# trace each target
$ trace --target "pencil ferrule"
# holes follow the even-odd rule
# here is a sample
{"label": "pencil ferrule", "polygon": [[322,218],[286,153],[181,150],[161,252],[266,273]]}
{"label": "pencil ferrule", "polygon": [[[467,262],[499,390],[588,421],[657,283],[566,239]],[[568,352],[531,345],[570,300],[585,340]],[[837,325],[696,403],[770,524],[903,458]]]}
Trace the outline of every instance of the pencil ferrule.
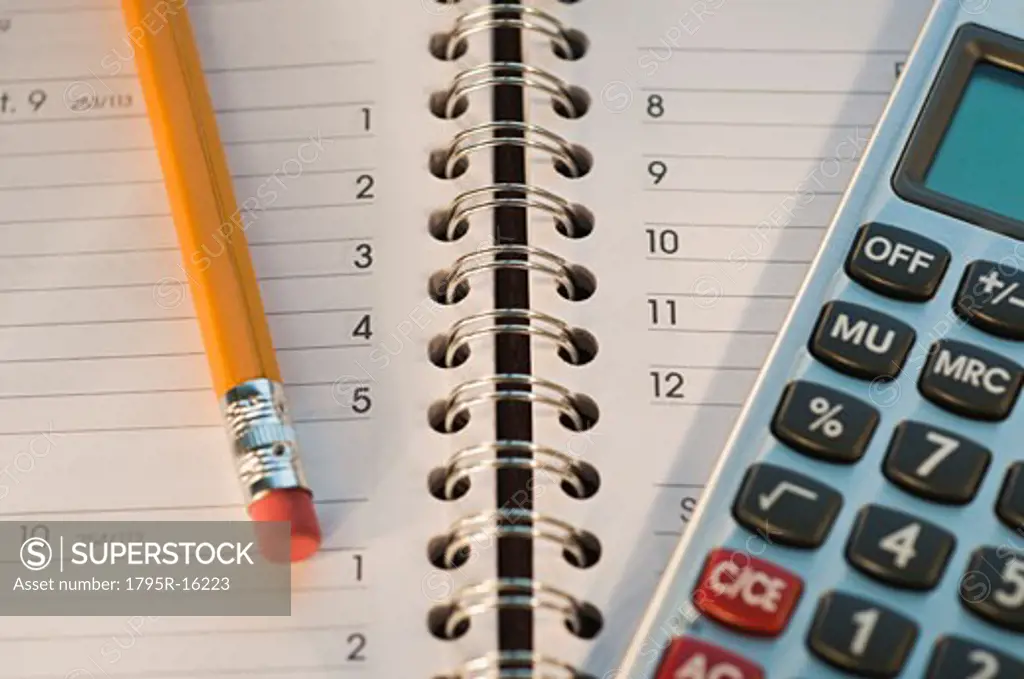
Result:
{"label": "pencil ferrule", "polygon": [[238,385],[225,395],[222,406],[227,429],[232,439],[236,468],[248,504],[272,490],[295,489],[308,490],[301,462],[295,431],[290,419],[282,385],[271,380],[257,379]]}

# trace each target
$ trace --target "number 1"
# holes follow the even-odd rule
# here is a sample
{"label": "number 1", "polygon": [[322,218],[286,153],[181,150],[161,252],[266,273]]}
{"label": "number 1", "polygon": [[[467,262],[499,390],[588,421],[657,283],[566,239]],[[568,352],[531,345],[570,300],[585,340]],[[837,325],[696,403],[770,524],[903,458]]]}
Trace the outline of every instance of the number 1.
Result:
{"label": "number 1", "polygon": [[852,616],[852,619],[857,628],[850,645],[850,652],[857,656],[861,656],[866,651],[874,630],[877,624],[880,614],[879,609],[868,609]]}

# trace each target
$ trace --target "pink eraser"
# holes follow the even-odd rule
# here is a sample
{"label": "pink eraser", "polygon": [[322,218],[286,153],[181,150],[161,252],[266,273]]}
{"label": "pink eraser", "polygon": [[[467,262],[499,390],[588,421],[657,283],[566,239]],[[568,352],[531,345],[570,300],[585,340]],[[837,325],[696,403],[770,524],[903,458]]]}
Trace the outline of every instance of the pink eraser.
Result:
{"label": "pink eraser", "polygon": [[[248,506],[250,517],[257,522],[291,522],[289,558],[292,562],[301,561],[311,556],[318,550],[322,538],[319,524],[311,494],[303,489],[285,489],[270,491]],[[273,545],[261,544],[261,550],[271,558],[274,554],[283,556],[285,552],[285,545]]]}

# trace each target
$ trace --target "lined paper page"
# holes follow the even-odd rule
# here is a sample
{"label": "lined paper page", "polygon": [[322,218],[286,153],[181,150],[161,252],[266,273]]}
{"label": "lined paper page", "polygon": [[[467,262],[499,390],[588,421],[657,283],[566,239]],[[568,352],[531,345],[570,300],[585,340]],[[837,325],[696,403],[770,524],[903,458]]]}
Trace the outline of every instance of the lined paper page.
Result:
{"label": "lined paper page", "polygon": [[[567,243],[540,227],[535,240],[590,268],[598,276],[598,292],[589,306],[561,308],[571,322],[596,334],[601,352],[591,367],[573,370],[542,354],[537,370],[595,398],[603,416],[586,444],[573,450],[599,468],[605,484],[593,499],[578,503],[552,491],[540,497],[541,510],[594,533],[603,544],[601,562],[586,571],[576,570],[554,555],[537,565],[542,577],[603,609],[606,625],[594,643],[572,639],[556,619],[537,634],[545,650],[569,656],[597,676],[605,676],[628,643],[659,574],[693,512],[709,474],[793,299],[929,8],[930,0],[867,0],[863,2],[795,0],[768,3],[757,0],[659,0],[626,18],[620,10],[583,3],[556,6],[566,23],[590,36],[590,53],[578,62],[559,61],[539,39],[532,44],[532,59],[590,93],[594,104],[584,121],[562,121],[538,95],[533,118],[592,151],[595,171],[579,182],[566,181],[538,161],[533,179],[592,209],[597,218],[592,237]],[[543,433],[555,441],[566,439],[555,425]]]}
{"label": "lined paper page", "polygon": [[[189,7],[244,215],[251,249],[325,534],[323,553],[294,570],[293,616],[286,618],[147,618],[144,609],[134,618],[5,618],[0,626],[1,677],[290,677],[393,676],[401,670],[453,663],[458,654],[430,638],[424,622],[430,602],[422,583],[431,570],[424,554],[430,531],[407,517],[416,516],[438,532],[448,524],[408,457],[436,465],[392,429],[423,442],[425,401],[440,391],[399,366],[427,362],[419,351],[395,358],[391,372],[370,371],[381,343],[423,301],[426,277],[398,257],[409,237],[394,225],[426,233],[426,193],[397,202],[397,186],[428,186],[416,139],[434,132],[420,91],[397,94],[413,60],[423,61],[431,15],[416,11],[400,29],[386,30],[386,2],[329,0],[190,0]],[[5,0],[0,5],[0,479],[0,519],[34,525],[50,520],[243,520],[245,516],[184,276],[118,0]],[[401,119],[414,100],[424,115]]]}

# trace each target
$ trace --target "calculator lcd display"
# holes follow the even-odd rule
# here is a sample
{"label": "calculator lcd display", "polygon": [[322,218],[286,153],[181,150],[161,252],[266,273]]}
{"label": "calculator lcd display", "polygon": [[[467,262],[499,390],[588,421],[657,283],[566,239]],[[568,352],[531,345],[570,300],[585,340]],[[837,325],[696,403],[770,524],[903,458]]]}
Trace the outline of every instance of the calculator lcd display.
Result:
{"label": "calculator lcd display", "polygon": [[924,177],[924,188],[960,202],[1015,220],[1024,221],[1024,73],[981,60],[974,67]]}

